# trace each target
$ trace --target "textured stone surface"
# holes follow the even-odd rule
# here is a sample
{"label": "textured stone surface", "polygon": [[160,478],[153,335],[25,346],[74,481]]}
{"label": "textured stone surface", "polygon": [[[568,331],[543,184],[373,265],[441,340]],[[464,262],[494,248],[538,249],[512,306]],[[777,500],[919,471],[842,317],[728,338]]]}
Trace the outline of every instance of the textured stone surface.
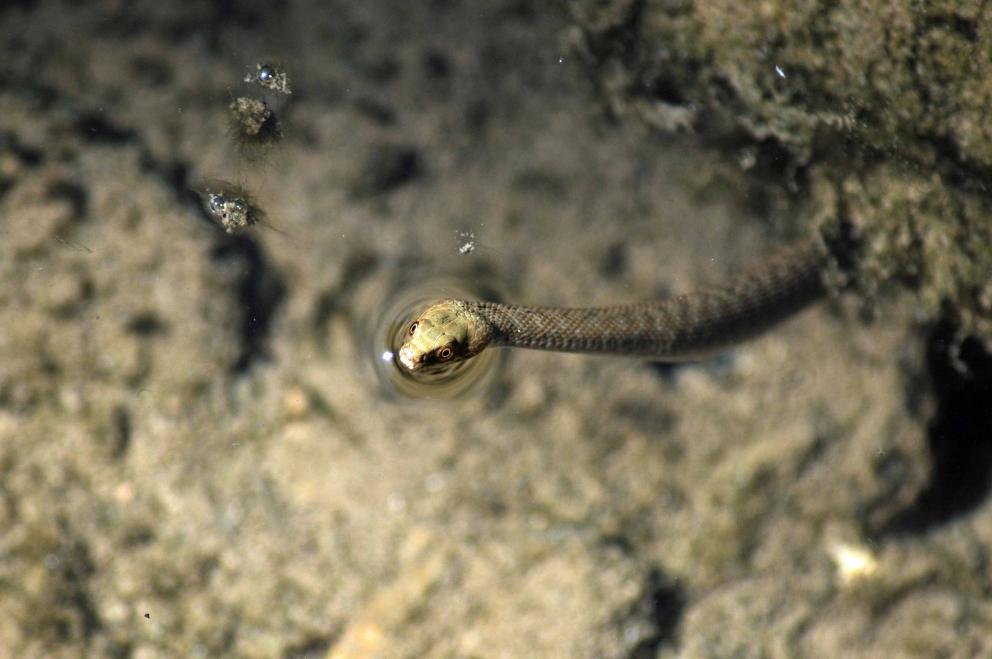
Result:
{"label": "textured stone surface", "polygon": [[[953,326],[920,335],[909,296],[881,303],[875,324],[859,323],[859,302],[842,298],[820,306],[739,351],[704,364],[676,367],[520,351],[499,361],[488,385],[450,401],[403,400],[373,375],[381,348],[370,335],[390,296],[443,271],[522,303],[615,303],[689,290],[754,262],[788,234],[782,215],[817,208],[841,192],[864,233],[895,238],[872,219],[875,205],[928,213],[978,197],[948,196],[941,181],[906,188],[901,177],[918,162],[856,159],[848,176],[819,152],[802,118],[763,120],[780,132],[757,148],[745,132],[727,160],[706,139],[660,138],[630,121],[614,126],[595,113],[586,70],[575,61],[571,23],[544,2],[420,2],[400,13],[395,2],[302,3],[113,3],[17,3],[0,8],[0,47],[7,73],[0,95],[0,657],[351,657],[364,650],[395,657],[912,656],[989,654],[988,415],[981,415],[992,368],[974,341],[960,346],[967,375],[952,367]],[[287,68],[294,94],[267,99],[285,131],[279,147],[249,158],[231,139],[228,107],[245,76],[270,57]],[[246,187],[269,222],[232,237],[210,222],[196,194],[218,178]],[[839,568],[840,547],[872,557],[875,569]],[[726,30],[758,21],[727,2]],[[416,169],[389,166],[390,153],[415,153]],[[674,120],[696,121],[684,102],[670,99]],[[798,187],[784,195],[774,179],[791,171]],[[879,281],[904,266],[877,259]],[[469,231],[477,249],[457,253]]]}
{"label": "textured stone surface", "polygon": [[854,273],[863,294],[873,299],[878,288],[895,281],[915,290],[923,313],[931,319],[949,313],[970,334],[992,343],[992,249],[992,206],[987,183],[992,162],[992,129],[985,118],[992,96],[992,61],[986,56],[992,46],[992,18],[978,2],[882,3],[858,0],[839,2],[791,0],[745,4],[719,0],[688,2],[621,0],[606,3],[577,0],[571,4],[581,28],[574,41],[594,71],[606,104],[621,116],[633,115],[663,130],[692,129],[781,190],[806,202],[800,210],[790,209],[800,221],[836,232],[838,223],[850,223],[861,244]]}

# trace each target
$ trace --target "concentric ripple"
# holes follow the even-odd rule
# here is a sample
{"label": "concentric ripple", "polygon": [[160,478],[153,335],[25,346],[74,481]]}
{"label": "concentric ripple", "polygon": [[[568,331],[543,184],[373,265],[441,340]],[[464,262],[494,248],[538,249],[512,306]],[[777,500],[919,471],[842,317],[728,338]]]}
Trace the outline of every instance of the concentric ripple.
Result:
{"label": "concentric ripple", "polygon": [[378,315],[372,321],[373,326],[367,334],[371,339],[368,351],[373,363],[373,368],[386,393],[411,398],[450,399],[457,398],[484,386],[489,379],[499,358],[498,350],[485,351],[476,357],[428,372],[411,372],[399,363],[397,354],[410,322],[430,304],[444,298],[478,299],[482,297],[481,291],[473,289],[463,281],[453,277],[433,277],[398,290],[380,305]]}

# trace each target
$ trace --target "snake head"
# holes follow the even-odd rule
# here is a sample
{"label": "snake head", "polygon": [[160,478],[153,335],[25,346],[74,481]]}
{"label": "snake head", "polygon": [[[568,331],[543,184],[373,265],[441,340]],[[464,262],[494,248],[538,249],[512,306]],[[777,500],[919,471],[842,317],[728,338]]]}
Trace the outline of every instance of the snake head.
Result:
{"label": "snake head", "polygon": [[442,367],[462,361],[475,355],[481,349],[474,340],[473,333],[474,324],[471,318],[465,314],[465,304],[455,300],[444,300],[429,307],[406,327],[405,340],[398,353],[400,363],[411,372],[432,367]]}

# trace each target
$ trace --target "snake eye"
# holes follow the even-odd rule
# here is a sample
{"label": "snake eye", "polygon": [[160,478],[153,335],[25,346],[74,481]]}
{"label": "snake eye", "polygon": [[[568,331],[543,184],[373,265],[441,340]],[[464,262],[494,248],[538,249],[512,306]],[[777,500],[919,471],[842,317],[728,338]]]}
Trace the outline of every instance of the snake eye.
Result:
{"label": "snake eye", "polygon": [[437,355],[440,360],[447,360],[451,358],[453,354],[452,348],[448,346],[445,346],[438,351]]}
{"label": "snake eye", "polygon": [[418,322],[414,321],[410,326],[408,332],[410,336],[414,335],[418,327]]}
{"label": "snake eye", "polygon": [[265,64],[258,68],[256,75],[258,80],[263,83],[267,83],[273,78],[274,72],[270,65]]}

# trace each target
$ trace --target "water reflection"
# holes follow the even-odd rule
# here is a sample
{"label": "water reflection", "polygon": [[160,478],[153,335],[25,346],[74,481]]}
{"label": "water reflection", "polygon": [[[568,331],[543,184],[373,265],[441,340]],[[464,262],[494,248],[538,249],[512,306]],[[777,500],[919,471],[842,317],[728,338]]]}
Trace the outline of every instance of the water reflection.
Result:
{"label": "water reflection", "polygon": [[489,350],[472,359],[442,365],[438,368],[412,372],[399,364],[397,354],[410,322],[418,313],[437,300],[447,298],[472,299],[493,299],[493,294],[479,285],[474,285],[466,278],[450,276],[418,277],[411,284],[392,288],[391,292],[382,296],[382,302],[372,305],[378,315],[369,318],[364,336],[368,339],[364,352],[386,397],[392,399],[453,399],[478,392],[490,382],[500,357],[499,351]]}

